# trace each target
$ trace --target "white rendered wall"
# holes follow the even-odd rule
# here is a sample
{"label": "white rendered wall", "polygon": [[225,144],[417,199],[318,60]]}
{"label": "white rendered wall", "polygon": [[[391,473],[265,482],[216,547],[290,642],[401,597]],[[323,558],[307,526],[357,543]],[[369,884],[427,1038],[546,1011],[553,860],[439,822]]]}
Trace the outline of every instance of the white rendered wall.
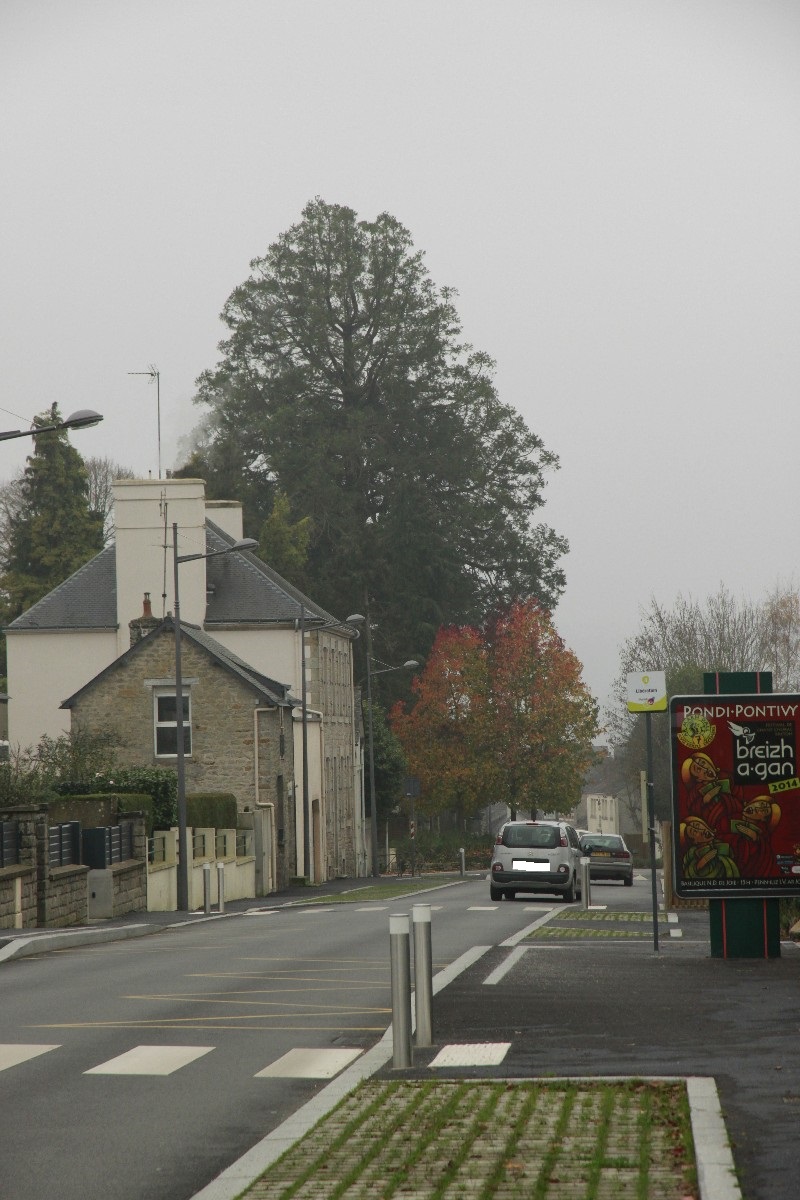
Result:
{"label": "white rendered wall", "polygon": [[213,501],[207,500],[205,504],[206,517],[235,540],[239,541],[243,540],[243,512],[241,503],[234,501]]}
{"label": "white rendered wall", "polygon": [[[211,625],[207,631],[214,639],[259,671],[276,681],[289,686],[293,696],[299,700],[301,695],[300,643],[299,632],[289,628],[248,629],[217,629]],[[183,581],[181,577],[181,608],[183,614]]]}
{"label": "white rendered wall", "polygon": [[[115,631],[110,630],[67,633],[29,632],[12,632],[7,635],[8,678],[13,688],[8,705],[10,745],[24,749],[35,746],[44,733],[56,738],[70,729],[70,710],[60,709],[60,704],[107,666],[117,656]],[[114,714],[109,714],[110,724]]]}
{"label": "white rendered wall", "polygon": [[[165,479],[161,480],[119,480],[113,484],[116,552],[118,633],[116,654],[122,654],[129,646],[129,622],[142,614],[143,594],[149,591],[153,615],[159,619],[174,609],[173,588],[174,567],[173,554],[173,522],[178,524],[178,554],[206,553],[204,481],[195,479]],[[205,559],[179,565],[180,613],[182,620],[202,626],[206,607],[206,582]]]}

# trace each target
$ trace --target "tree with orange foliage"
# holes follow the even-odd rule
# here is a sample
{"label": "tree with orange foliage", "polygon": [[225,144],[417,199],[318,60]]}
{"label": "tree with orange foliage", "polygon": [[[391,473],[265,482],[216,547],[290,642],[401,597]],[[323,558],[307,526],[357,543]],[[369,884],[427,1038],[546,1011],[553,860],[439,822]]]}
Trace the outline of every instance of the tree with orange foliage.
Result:
{"label": "tree with orange foliage", "polygon": [[392,728],[404,748],[411,771],[421,779],[421,794],[418,806],[430,813],[452,810],[464,818],[492,802],[506,802],[513,811],[567,813],[578,802],[584,772],[593,759],[592,742],[598,731],[598,708],[581,677],[581,663],[564,645],[547,612],[531,600],[513,603],[505,613],[494,617],[481,632],[471,627],[440,630],[423,672],[413,683],[416,700],[410,710],[400,703],[390,713]]}

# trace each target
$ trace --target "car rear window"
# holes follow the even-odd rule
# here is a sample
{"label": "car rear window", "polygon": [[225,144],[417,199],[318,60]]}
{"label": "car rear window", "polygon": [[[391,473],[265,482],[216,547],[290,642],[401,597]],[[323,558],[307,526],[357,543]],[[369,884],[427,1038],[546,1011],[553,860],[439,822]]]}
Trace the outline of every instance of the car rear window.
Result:
{"label": "car rear window", "polygon": [[622,848],[622,840],[619,836],[605,835],[599,835],[595,836],[586,836],[580,841],[583,848],[588,849],[592,848],[614,850]]}
{"label": "car rear window", "polygon": [[524,848],[541,848],[545,849],[554,848],[560,844],[559,832],[557,828],[550,826],[525,825],[527,826],[509,826],[504,829],[502,837],[503,844],[509,847]]}

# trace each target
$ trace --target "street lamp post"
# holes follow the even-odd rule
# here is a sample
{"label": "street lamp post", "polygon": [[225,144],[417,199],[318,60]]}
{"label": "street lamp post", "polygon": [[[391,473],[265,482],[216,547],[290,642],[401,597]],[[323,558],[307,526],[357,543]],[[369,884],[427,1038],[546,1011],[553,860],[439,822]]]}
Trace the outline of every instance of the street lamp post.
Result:
{"label": "street lamp post", "polygon": [[259,545],[255,539],[243,539],[224,549],[208,553],[178,554],[178,523],[173,523],[174,613],[175,675],[176,703],[176,738],[178,831],[179,843],[177,881],[177,896],[178,910],[189,912],[189,876],[187,846],[187,825],[185,771],[184,712],[182,677],[180,608],[179,591],[179,564],[189,561],[205,559],[237,551],[253,550]]}
{"label": "street lamp post", "polygon": [[104,419],[102,415],[92,410],[85,409],[76,411],[62,421],[33,427],[26,430],[16,430],[0,432],[0,441],[26,437],[36,437],[41,433],[71,429],[89,428],[98,424]]}
{"label": "street lamp post", "polygon": [[[302,710],[301,719],[302,771],[303,819],[303,877],[310,881],[311,873],[310,795],[309,788],[308,735],[307,706],[307,683],[305,653],[306,614],[304,605],[301,601],[299,622],[300,642],[301,699]],[[331,622],[321,625],[310,626],[313,631],[320,632],[330,629],[360,624],[365,618],[360,614],[356,613],[348,616],[344,622]],[[354,630],[355,635],[358,636],[358,630]]]}
{"label": "street lamp post", "polygon": [[379,877],[378,858],[378,845],[377,812],[375,782],[374,741],[372,697],[372,678],[377,675],[403,669],[414,669],[420,665],[416,660],[411,659],[398,666],[392,667],[384,667],[377,671],[372,670],[373,658],[369,622],[367,622],[367,687],[369,776],[370,784],[370,823],[372,870],[372,877]]}

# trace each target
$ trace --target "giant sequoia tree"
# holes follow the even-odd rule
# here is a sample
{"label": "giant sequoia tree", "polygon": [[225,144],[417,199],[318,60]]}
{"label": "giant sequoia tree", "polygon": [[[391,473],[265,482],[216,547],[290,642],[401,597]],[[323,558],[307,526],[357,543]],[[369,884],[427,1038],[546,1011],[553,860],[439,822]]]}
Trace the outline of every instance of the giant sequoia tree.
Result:
{"label": "giant sequoia tree", "polygon": [[289,498],[292,519],[311,518],[307,579],[315,597],[337,615],[368,607],[376,624],[377,647],[390,655],[426,651],[441,624],[480,620],[493,605],[528,595],[552,607],[564,584],[558,561],[567,544],[534,518],[543,501],[544,473],[557,462],[515,412],[497,398],[491,360],[462,343],[452,291],[434,286],[408,232],[389,214],[364,222],[350,209],[316,200],[306,206],[301,219],[251,264],[252,276],[233,292],[221,314],[231,333],[220,345],[221,362],[199,378],[198,401],[208,407],[192,469],[204,471],[213,495],[220,489],[242,498],[256,534],[278,490]]}

